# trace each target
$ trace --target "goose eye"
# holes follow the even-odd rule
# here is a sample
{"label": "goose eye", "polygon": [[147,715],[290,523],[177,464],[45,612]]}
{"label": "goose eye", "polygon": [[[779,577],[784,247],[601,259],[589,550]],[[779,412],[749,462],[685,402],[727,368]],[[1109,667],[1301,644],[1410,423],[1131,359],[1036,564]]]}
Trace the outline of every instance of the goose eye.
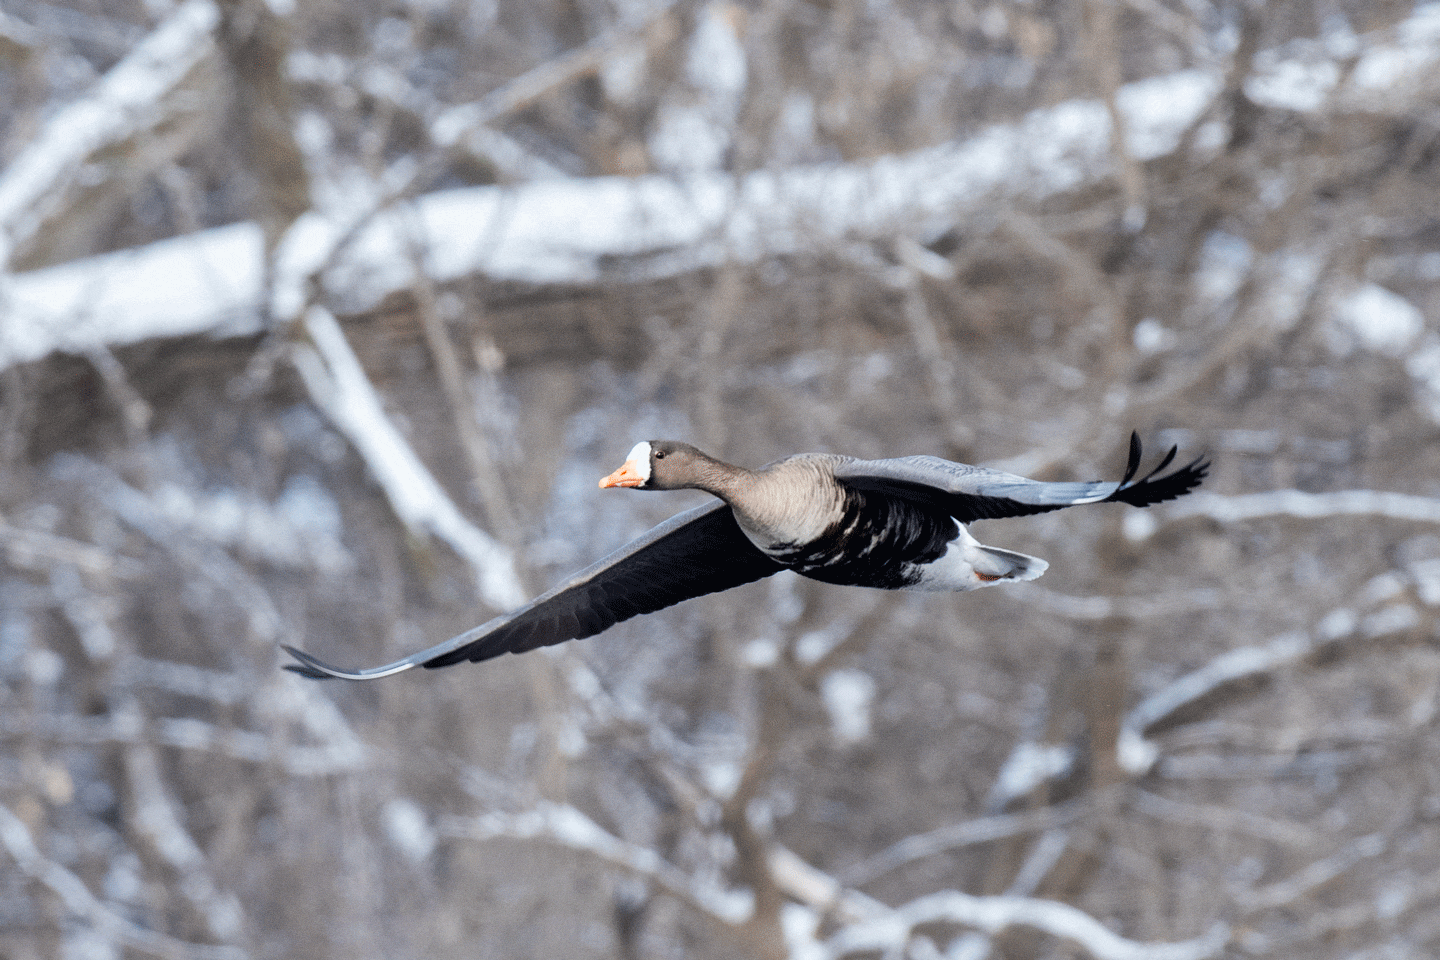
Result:
{"label": "goose eye", "polygon": [[663,459],[666,455],[664,451],[657,451],[654,456],[656,460]]}

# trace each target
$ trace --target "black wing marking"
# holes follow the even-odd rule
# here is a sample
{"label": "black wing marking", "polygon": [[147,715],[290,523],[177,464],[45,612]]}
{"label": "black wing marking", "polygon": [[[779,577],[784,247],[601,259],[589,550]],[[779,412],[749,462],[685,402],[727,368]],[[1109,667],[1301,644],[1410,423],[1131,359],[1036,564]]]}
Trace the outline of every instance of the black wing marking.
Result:
{"label": "black wing marking", "polygon": [[890,494],[945,509],[959,522],[1037,514],[1084,503],[1120,502],[1143,507],[1179,497],[1202,483],[1210,464],[1201,457],[1165,476],[1156,476],[1173,461],[1178,448],[1172,448],[1157,467],[1136,482],[1142,452],[1138,435],[1132,432],[1127,467],[1121,482],[1039,482],[1001,471],[924,456],[872,461],[849,460],[836,466],[835,476],[851,487]]}
{"label": "black wing marking", "polygon": [[729,507],[718,501],[681,513],[522,607],[435,646],[385,666],[351,671],[334,668],[297,649],[285,647],[300,663],[287,665],[287,669],[313,679],[374,680],[418,666],[437,668],[466,660],[477,661],[595,635],[622,621],[641,614],[650,613],[691,598],[736,587],[776,573],[785,568],[758,550],[743,534]]}

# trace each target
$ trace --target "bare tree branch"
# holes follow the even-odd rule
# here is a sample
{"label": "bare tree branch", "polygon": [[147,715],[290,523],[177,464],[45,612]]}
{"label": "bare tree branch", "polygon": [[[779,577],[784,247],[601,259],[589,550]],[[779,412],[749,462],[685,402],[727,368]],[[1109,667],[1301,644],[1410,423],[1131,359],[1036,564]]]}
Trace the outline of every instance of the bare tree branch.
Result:
{"label": "bare tree branch", "polygon": [[[993,127],[968,140],[862,165],[835,164],[777,172],[757,171],[741,179],[705,174],[678,182],[659,177],[608,178],[434,193],[416,201],[423,229],[434,230],[432,272],[439,282],[474,273],[539,283],[591,283],[620,260],[645,276],[668,276],[731,260],[743,262],[826,248],[855,235],[911,234],[922,239],[945,230],[974,205],[1008,197],[1053,195],[1110,175],[1107,124],[1104,106],[1091,101],[1074,101],[1034,112],[1017,123]],[[261,300],[263,244],[253,225],[237,225],[139,251],[110,255],[16,277],[9,286],[11,328],[0,345],[0,367],[60,350],[192,332],[223,332],[238,311],[251,317]],[[360,310],[409,285],[411,277],[395,225],[378,213],[390,203],[383,200],[336,223],[313,211],[300,219],[279,247],[271,312],[277,319],[297,318],[309,301],[308,281],[343,251],[349,251],[323,278],[338,306]],[[1131,125],[1128,150],[1140,162],[1166,155],[1219,89],[1216,77],[1190,70],[1130,84],[1116,98]],[[1389,45],[1371,45],[1346,90],[1369,90],[1387,78],[1394,81],[1396,64],[1422,72],[1440,55],[1440,31],[1431,31],[1432,17],[1420,11]],[[219,281],[205,271],[210,256],[250,268]],[[1228,335],[1212,353],[1211,366],[1249,340],[1244,331]],[[207,295],[156,301],[155,288],[174,289],[178,285]],[[1321,70],[1305,76],[1325,97],[1334,87]],[[1379,102],[1364,98],[1364,108],[1403,109],[1401,96]],[[586,210],[583,231],[557,210]],[[76,330],[74,317],[93,314],[107,321]],[[1276,61],[1271,72],[1293,79],[1286,61]],[[381,188],[385,197],[399,197],[409,187]],[[503,221],[503,244],[486,238]],[[1167,396],[1174,386],[1154,388]]]}
{"label": "bare tree branch", "polygon": [[316,306],[306,314],[305,323],[311,342],[295,347],[295,362],[318,406],[325,410],[366,459],[401,521],[417,533],[432,535],[444,541],[471,565],[480,594],[494,607],[503,611],[519,605],[525,598],[510,551],[465,519],[384,413],[381,403],[332,314]]}
{"label": "bare tree branch", "polygon": [[51,890],[71,914],[94,926],[98,931],[125,946],[145,954],[173,960],[239,960],[248,956],[246,952],[232,946],[210,946],[184,942],[156,931],[143,928],[126,919],[95,897],[77,875],[41,854],[24,822],[7,807],[0,805],[0,841],[22,872]]}
{"label": "bare tree branch", "polygon": [[863,885],[882,875],[923,858],[966,846],[1029,833],[1055,829],[1085,816],[1093,807],[1087,798],[1077,798],[1054,806],[1044,807],[1013,814],[999,814],[966,821],[908,837],[844,871],[845,882],[855,885]]}
{"label": "bare tree branch", "polygon": [[50,119],[42,133],[0,173],[0,276],[18,249],[61,209],[67,188],[82,165],[100,149],[135,135],[160,119],[161,101],[213,50],[212,33],[219,16],[212,0],[186,0],[142,43],[105,75],[88,96],[74,102]]}
{"label": "bare tree branch", "polygon": [[519,813],[488,812],[473,818],[443,819],[437,827],[441,835],[475,840],[508,839],[539,839],[594,856],[605,862],[645,878],[699,913],[728,925],[743,924],[753,912],[753,896],[745,891],[729,891],[697,883],[650,849],[636,846],[615,837],[573,806],[546,802]]}

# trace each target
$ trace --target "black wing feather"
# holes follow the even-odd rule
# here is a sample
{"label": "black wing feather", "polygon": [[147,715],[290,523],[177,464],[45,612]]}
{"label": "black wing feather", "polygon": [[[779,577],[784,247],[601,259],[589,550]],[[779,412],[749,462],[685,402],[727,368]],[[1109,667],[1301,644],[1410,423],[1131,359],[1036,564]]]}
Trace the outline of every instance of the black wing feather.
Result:
{"label": "black wing feather", "polygon": [[1123,502],[1140,508],[1180,497],[1201,484],[1208,472],[1211,463],[1202,456],[1168,475],[1151,479],[1173,459],[1177,451],[1173,447],[1164,461],[1143,480],[1130,486],[1121,488],[1107,498],[1106,502]]}
{"label": "black wing feather", "polygon": [[1132,431],[1129,442],[1129,448],[1126,471],[1120,483],[1121,488],[1129,484],[1138,471],[1141,459],[1142,449],[1138,432]]}
{"label": "black wing feather", "polygon": [[334,668],[291,646],[284,648],[300,662],[286,668],[312,679],[374,679],[417,666],[437,668],[467,660],[477,661],[595,635],[632,616],[650,613],[691,598],[728,589],[772,575],[784,568],[757,549],[743,534],[729,506],[716,501],[679,514],[526,605],[431,648],[385,666],[355,671]]}

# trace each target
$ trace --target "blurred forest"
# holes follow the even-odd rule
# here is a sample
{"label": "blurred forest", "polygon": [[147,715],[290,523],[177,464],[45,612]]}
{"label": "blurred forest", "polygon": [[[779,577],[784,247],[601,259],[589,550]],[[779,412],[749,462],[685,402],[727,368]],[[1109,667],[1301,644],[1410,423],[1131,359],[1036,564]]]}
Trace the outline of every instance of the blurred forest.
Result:
{"label": "blurred forest", "polygon": [[[1341,0],[7,0],[0,14],[0,958],[884,958],[888,960],[1440,957],[1440,3]],[[346,667],[380,664],[442,640],[553,584],[701,497],[597,490],[636,440],[675,437],[745,466],[812,449],[874,458],[929,453],[1049,479],[1118,479],[1132,428],[1149,446],[1215,461],[1200,493],[1145,511],[1099,506],[975,525],[978,538],[1051,561],[1040,582],[953,596],[840,589],[784,574],[539,653],[357,685],[309,682],[281,670],[284,642]]]}

